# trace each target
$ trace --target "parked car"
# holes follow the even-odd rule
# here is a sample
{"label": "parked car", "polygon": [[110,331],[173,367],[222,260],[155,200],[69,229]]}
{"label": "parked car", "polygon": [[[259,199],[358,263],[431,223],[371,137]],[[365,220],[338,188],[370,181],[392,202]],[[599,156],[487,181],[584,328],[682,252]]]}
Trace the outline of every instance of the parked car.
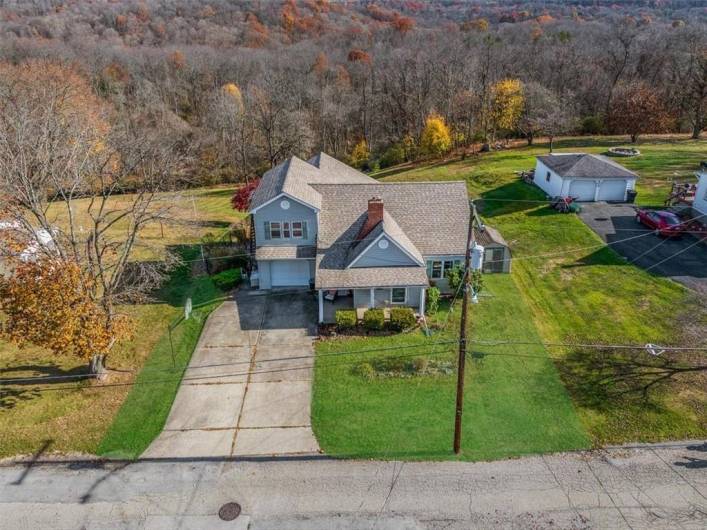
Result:
{"label": "parked car", "polygon": [[667,211],[658,210],[636,209],[636,220],[641,224],[655,230],[659,234],[666,237],[677,237],[682,235],[685,231],[685,224],[680,220],[678,216],[671,212]]}

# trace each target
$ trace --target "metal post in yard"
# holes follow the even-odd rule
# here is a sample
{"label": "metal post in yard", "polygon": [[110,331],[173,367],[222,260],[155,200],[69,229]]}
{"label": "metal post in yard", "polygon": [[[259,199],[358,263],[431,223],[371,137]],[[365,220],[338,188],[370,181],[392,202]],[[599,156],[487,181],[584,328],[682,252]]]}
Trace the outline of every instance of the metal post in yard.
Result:
{"label": "metal post in yard", "polygon": [[463,409],[466,345],[466,337],[467,317],[469,301],[470,281],[470,256],[474,241],[473,226],[477,216],[476,215],[475,205],[470,200],[471,211],[465,256],[463,287],[463,294],[458,361],[458,373],[456,398],[455,421],[454,440],[453,447],[454,453],[458,455],[461,450],[461,438]]}
{"label": "metal post in yard", "polygon": [[173,368],[176,369],[176,365],[174,348],[172,336],[172,329],[171,325],[172,324],[168,325],[168,332],[170,344],[172,360],[173,364]]}

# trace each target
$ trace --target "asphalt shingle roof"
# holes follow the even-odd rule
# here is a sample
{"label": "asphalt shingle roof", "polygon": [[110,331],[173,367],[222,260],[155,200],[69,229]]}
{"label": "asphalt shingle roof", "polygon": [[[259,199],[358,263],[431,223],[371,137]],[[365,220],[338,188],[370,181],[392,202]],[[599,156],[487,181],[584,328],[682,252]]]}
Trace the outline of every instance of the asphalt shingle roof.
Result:
{"label": "asphalt shingle roof", "polygon": [[396,242],[401,248],[421,263],[425,263],[422,255],[402,230],[398,224],[388,212],[384,210],[383,217],[383,221],[377,225],[360,241],[352,245],[349,249],[347,260],[347,265],[349,265],[366,250],[371,243],[384,233],[392,240]]}
{"label": "asphalt shingle roof", "polygon": [[376,181],[349,166],[324,153],[320,153],[306,162],[295,156],[272,168],[264,174],[258,187],[251,197],[251,210],[261,206],[281,194],[285,193],[299,200],[321,210],[321,197],[310,185],[316,183],[344,184],[349,183],[368,183]]}
{"label": "asphalt shingle roof", "polygon": [[[439,182],[434,183],[383,183],[342,185],[320,184],[312,185],[322,198],[317,247],[316,276],[316,288],[343,288],[410,285],[428,285],[425,267],[394,267],[346,268],[351,258],[350,249],[367,217],[368,200],[375,196],[382,199],[389,224],[389,235],[408,250],[416,249],[415,256],[464,255],[469,221],[469,207],[465,182]],[[376,230],[385,230],[385,219],[381,227]]]}
{"label": "asphalt shingle roof", "polygon": [[480,231],[475,226],[474,231],[475,241],[484,247],[488,247],[501,245],[507,247],[509,246],[498,230],[485,224],[484,230]]}
{"label": "asphalt shingle roof", "polygon": [[271,245],[269,246],[260,246],[256,248],[256,260],[274,260],[297,259],[310,259],[315,258],[316,252],[316,247],[312,245],[302,245],[298,246],[286,245],[279,246]]}
{"label": "asphalt shingle roof", "polygon": [[562,177],[573,178],[595,178],[599,177],[608,178],[638,178],[637,174],[627,169],[616,162],[604,156],[584,153],[580,153],[564,154],[557,154],[545,155],[536,157],[549,168]]}

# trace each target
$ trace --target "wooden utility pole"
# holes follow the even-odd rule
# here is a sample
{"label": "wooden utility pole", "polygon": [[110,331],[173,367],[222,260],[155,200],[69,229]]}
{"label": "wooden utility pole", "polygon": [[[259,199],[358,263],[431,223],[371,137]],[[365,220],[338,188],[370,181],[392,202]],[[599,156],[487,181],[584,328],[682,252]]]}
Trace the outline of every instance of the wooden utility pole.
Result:
{"label": "wooden utility pole", "polygon": [[474,241],[474,236],[473,227],[477,217],[476,210],[474,203],[470,200],[471,211],[465,256],[463,287],[463,297],[461,318],[458,363],[458,372],[456,401],[455,422],[454,441],[453,448],[455,454],[459,454],[461,450],[461,438],[463,407],[466,351],[466,338],[467,316],[469,301],[470,282],[471,252]]}

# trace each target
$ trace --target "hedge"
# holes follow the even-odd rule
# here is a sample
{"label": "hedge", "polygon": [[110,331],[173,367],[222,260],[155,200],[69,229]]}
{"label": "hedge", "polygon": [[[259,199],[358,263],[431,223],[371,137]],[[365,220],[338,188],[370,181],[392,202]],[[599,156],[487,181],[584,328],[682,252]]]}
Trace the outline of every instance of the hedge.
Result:
{"label": "hedge", "polygon": [[385,320],[384,311],[381,309],[369,309],[365,311],[363,319],[363,324],[366,329],[373,330],[382,330],[385,324]]}
{"label": "hedge", "polygon": [[335,312],[335,317],[336,323],[339,329],[350,329],[356,326],[357,322],[357,316],[355,310],[346,310],[342,309]]}
{"label": "hedge", "polygon": [[409,307],[395,307],[390,309],[390,328],[396,331],[401,331],[409,329],[416,325],[416,318],[413,309]]}

